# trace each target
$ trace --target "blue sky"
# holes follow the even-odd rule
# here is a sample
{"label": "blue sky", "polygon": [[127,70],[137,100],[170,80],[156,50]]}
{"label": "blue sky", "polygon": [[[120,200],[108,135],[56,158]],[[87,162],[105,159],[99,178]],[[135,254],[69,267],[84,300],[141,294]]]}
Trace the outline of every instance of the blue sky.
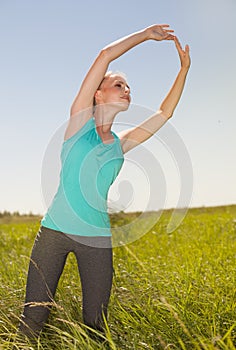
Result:
{"label": "blue sky", "polygon": [[[192,63],[182,98],[170,122],[179,137],[183,142],[191,160],[193,175],[193,189],[191,206],[236,204],[236,164],[235,160],[236,138],[235,98],[236,84],[236,57],[235,36],[236,4],[235,0],[164,1],[150,0],[143,2],[121,0],[117,2],[105,1],[45,0],[33,2],[29,0],[13,1],[0,0],[0,26],[1,64],[0,95],[1,137],[0,141],[1,155],[0,210],[41,213],[45,212],[46,206],[42,188],[42,171],[45,165],[45,156],[50,150],[50,142],[65,125],[71,104],[82,80],[94,58],[102,47],[123,36],[155,23],[169,23],[183,44],[189,43],[191,51]],[[179,69],[179,60],[172,42],[146,42],[132,50],[111,64],[110,69],[125,71],[132,90],[132,100],[135,105],[140,107],[140,111],[155,111],[170,87]],[[179,189],[178,166],[168,150],[156,138],[147,142],[145,146],[148,151],[154,153],[155,160],[160,162],[166,189],[165,207],[175,207],[178,200]],[[128,160],[130,173],[124,193],[132,183],[134,199],[129,210],[143,209],[143,200],[149,195],[144,173],[135,172]],[[54,174],[58,167],[52,162],[48,169]],[[136,123],[142,116],[133,116],[132,123]],[[48,183],[51,193],[57,183]],[[125,205],[127,198],[121,199],[120,208]],[[119,181],[127,176],[124,169]],[[161,186],[157,179],[155,191]],[[124,121],[124,116],[119,120]]]}

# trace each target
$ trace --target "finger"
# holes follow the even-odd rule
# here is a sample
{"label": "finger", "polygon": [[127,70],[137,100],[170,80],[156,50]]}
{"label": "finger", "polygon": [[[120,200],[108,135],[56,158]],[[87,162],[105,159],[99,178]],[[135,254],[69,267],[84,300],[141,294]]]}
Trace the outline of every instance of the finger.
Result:
{"label": "finger", "polygon": [[178,48],[183,51],[182,47],[177,37],[175,35],[174,40],[177,48]]}
{"label": "finger", "polygon": [[168,35],[167,35],[165,39],[168,40],[174,40],[174,36],[170,34]]}
{"label": "finger", "polygon": [[156,26],[158,26],[158,27],[162,29],[162,30],[166,32],[170,32],[173,33],[174,31],[175,30],[168,28],[170,27],[169,24],[161,24]]}
{"label": "finger", "polygon": [[177,36],[175,36],[175,40],[180,46],[180,42]]}
{"label": "finger", "polygon": [[175,30],[168,28],[171,26],[167,24],[162,24],[157,26],[160,27],[164,30],[169,31],[173,31]]}

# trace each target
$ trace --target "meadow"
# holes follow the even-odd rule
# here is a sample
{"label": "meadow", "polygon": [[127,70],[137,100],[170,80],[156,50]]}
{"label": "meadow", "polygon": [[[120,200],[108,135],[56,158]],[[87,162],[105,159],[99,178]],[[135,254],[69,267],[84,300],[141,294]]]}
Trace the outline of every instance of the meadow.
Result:
{"label": "meadow", "polygon": [[[157,223],[141,238],[130,244],[114,248],[114,279],[109,309],[107,333],[103,344],[89,338],[81,319],[81,288],[74,255],[69,255],[66,266],[60,281],[48,323],[36,344],[32,344],[16,334],[24,299],[26,278],[31,248],[40,223],[39,218],[32,217],[10,216],[0,218],[0,231],[1,235],[0,248],[1,263],[0,268],[0,349],[43,349],[47,350],[74,349],[119,349],[156,350],[160,349],[207,350],[231,350],[236,349],[236,233],[236,205],[219,207],[190,209],[181,225],[173,232],[168,234],[166,229],[171,211],[164,211]],[[112,226],[121,225],[132,220],[138,213],[130,215],[122,213],[111,215]]]}

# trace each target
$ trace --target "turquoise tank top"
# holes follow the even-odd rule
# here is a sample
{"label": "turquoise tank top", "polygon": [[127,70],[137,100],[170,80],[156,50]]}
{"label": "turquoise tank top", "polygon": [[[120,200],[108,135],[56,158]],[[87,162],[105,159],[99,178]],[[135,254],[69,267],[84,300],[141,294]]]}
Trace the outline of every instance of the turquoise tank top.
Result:
{"label": "turquoise tank top", "polygon": [[43,226],[68,234],[84,236],[111,236],[110,222],[107,210],[107,197],[109,189],[117,176],[122,166],[124,159],[120,141],[117,135],[113,131],[114,142],[109,144],[104,144],[97,132],[94,118],[91,118],[77,133],[67,140],[63,142],[61,153],[61,165],[60,180],[58,189],[50,206],[41,222]]}

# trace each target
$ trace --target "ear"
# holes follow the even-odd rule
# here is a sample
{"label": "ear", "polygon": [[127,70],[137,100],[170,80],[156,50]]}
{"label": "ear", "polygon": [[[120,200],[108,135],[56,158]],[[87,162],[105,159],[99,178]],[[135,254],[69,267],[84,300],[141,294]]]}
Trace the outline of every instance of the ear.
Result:
{"label": "ear", "polygon": [[98,102],[101,100],[102,94],[101,90],[97,90],[94,96],[95,100]]}

